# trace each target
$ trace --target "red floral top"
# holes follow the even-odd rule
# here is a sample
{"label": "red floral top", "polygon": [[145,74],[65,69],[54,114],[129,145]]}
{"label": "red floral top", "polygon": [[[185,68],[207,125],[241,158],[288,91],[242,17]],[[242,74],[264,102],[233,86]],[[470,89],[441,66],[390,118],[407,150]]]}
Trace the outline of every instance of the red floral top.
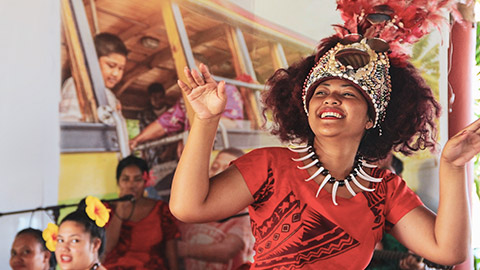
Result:
{"label": "red floral top", "polygon": [[119,240],[114,249],[107,255],[103,264],[108,270],[147,269],[168,269],[168,265],[165,253],[165,242],[179,237],[179,231],[176,224],[176,220],[170,212],[167,204],[161,201],[157,201],[155,206],[151,212],[144,218],[138,222],[126,221],[122,223]]}

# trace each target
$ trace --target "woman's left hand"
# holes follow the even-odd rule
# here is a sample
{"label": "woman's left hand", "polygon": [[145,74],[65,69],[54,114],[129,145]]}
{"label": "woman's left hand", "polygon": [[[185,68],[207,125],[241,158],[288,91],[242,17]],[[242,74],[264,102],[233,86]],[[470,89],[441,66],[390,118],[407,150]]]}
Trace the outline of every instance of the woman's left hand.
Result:
{"label": "woman's left hand", "polygon": [[443,150],[441,159],[446,162],[454,166],[458,167],[462,167],[468,162],[476,155],[480,152],[480,119],[478,119],[451,138],[447,142]]}

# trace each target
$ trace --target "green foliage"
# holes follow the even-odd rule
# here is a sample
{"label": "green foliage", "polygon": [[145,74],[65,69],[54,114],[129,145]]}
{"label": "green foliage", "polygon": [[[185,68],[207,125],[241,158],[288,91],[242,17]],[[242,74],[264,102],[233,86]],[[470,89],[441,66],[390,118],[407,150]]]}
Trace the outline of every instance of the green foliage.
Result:
{"label": "green foliage", "polygon": [[476,37],[476,49],[475,53],[476,63],[477,66],[480,66],[480,22],[477,22],[477,25],[476,30],[477,28]]}
{"label": "green foliage", "polygon": [[129,139],[131,139],[138,135],[140,132],[139,125],[139,121],[134,119],[126,119],[126,123]]}
{"label": "green foliage", "polygon": [[474,258],[474,269],[476,270],[480,270],[480,248],[475,248],[473,252]]}
{"label": "green foliage", "polygon": [[429,42],[429,35],[423,38],[412,47],[412,56],[410,60],[413,65],[418,68],[422,76],[430,87],[434,93],[434,94],[438,99],[438,82],[440,74],[439,71],[439,61],[438,63],[439,46],[440,45],[436,44],[432,47]]}

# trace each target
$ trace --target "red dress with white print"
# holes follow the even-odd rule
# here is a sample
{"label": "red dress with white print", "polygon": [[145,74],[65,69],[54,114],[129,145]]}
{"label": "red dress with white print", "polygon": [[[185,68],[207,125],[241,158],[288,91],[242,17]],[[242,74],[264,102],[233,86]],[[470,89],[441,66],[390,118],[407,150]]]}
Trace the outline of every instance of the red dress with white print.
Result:
{"label": "red dress with white print", "polygon": [[315,195],[319,185],[313,181],[304,182],[309,176],[308,171],[298,169],[299,162],[291,161],[300,155],[285,148],[265,148],[254,150],[233,162],[242,175],[255,201],[249,207],[253,234],[256,240],[254,262],[251,269],[364,269],[369,263],[373,253],[375,243],[381,240],[384,230],[388,230],[407,213],[422,204],[418,197],[399,176],[383,169],[372,169],[371,176],[384,179],[379,183],[373,183],[370,187],[376,190],[372,192],[362,192],[349,199],[337,197],[338,206],[333,205],[330,193],[323,189],[317,199]]}

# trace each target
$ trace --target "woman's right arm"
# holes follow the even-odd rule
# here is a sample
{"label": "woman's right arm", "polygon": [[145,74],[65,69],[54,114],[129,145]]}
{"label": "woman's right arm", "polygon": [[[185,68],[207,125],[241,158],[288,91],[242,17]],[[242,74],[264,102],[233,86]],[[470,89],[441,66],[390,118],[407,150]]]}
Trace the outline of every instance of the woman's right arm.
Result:
{"label": "woman's right arm", "polygon": [[144,142],[155,139],[163,137],[166,133],[166,131],[162,125],[156,121],[155,121],[151,123],[135,137],[129,142],[130,146],[130,147],[133,151],[137,145]]}
{"label": "woman's right arm", "polygon": [[187,98],[195,112],[195,116],[190,131],[189,136],[177,167],[172,185],[170,203],[171,212],[179,219],[185,222],[205,222],[223,219],[237,213],[253,202],[253,198],[241,174],[234,165],[210,180],[208,176],[209,161],[219,121],[226,104],[225,83],[221,81],[218,85],[213,79],[205,65],[200,64],[199,68],[204,78],[196,71],[185,68],[185,72],[190,86],[178,80],[179,87],[185,92]]}
{"label": "woman's right arm", "polygon": [[121,228],[122,221],[115,215],[112,215],[107,227],[106,228],[106,251],[105,253],[107,254],[114,249],[114,248],[118,242],[119,237]]}
{"label": "woman's right arm", "polygon": [[115,209],[112,209],[110,216],[110,220],[108,224],[105,229],[106,231],[106,254],[113,250],[117,244],[120,236],[121,228],[123,222],[120,217],[124,217],[127,216],[125,208],[131,207],[130,202],[117,202],[115,205]]}

